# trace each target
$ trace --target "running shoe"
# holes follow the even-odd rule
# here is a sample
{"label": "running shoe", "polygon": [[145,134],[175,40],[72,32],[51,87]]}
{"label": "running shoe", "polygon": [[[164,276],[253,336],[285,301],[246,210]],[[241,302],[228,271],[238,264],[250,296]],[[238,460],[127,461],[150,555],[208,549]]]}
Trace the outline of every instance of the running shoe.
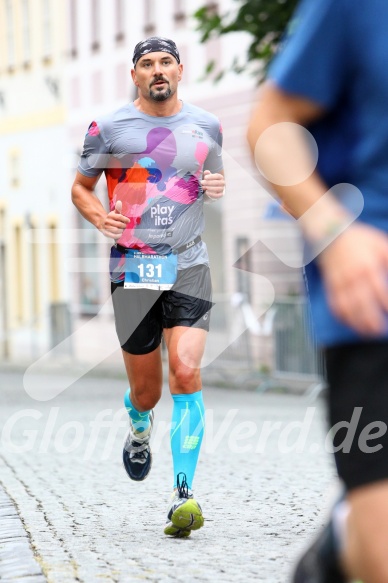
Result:
{"label": "running shoe", "polygon": [[342,572],[339,562],[338,555],[336,548],[332,521],[331,519],[316,540],[300,559],[297,565],[292,581],[295,583],[346,583],[347,580]]}
{"label": "running shoe", "polygon": [[[188,487],[185,474],[181,472],[177,477],[177,490],[173,492],[172,497],[167,516],[167,522],[164,530],[164,534],[178,538],[188,537],[192,530],[197,530],[202,527],[204,523],[204,519],[200,505],[193,497],[193,493]],[[180,482],[180,476],[182,476],[182,482]]]}
{"label": "running shoe", "polygon": [[132,480],[141,481],[147,477],[150,471],[152,462],[152,455],[150,447],[150,439],[153,426],[154,415],[153,410],[150,413],[150,423],[147,434],[139,437],[134,430],[130,419],[129,421],[129,429],[124,441],[123,452],[123,465],[128,475]]}

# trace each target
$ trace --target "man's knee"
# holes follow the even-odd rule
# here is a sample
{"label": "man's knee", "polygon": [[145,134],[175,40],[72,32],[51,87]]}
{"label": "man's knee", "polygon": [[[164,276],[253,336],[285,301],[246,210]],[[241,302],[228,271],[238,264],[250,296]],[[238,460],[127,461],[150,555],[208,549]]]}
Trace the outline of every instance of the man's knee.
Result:
{"label": "man's knee", "polygon": [[385,563],[380,565],[378,569],[376,581],[376,583],[386,583],[388,580],[388,560],[386,556],[385,558]]}
{"label": "man's knee", "polygon": [[385,480],[356,489],[350,492],[349,499],[351,510],[349,517],[349,533],[350,539],[353,543],[353,560],[359,563],[360,571],[364,577],[370,574],[370,580],[374,583],[386,583],[388,578],[388,482]]}
{"label": "man's knee", "polygon": [[361,559],[362,563],[358,572],[365,582],[378,583],[387,583],[388,579],[388,560],[386,548],[380,552],[368,547],[361,552],[362,557]]}
{"label": "man's knee", "polygon": [[141,412],[150,410],[154,408],[160,399],[162,390],[162,386],[154,387],[150,387],[150,384],[143,380],[137,381],[132,381],[131,386],[131,400],[134,406],[137,410]]}
{"label": "man's knee", "polygon": [[174,385],[176,389],[183,393],[189,393],[194,392],[198,390],[198,383],[202,382],[200,381],[200,371],[198,368],[194,368],[187,366],[183,364],[180,364],[171,371],[174,381]]}

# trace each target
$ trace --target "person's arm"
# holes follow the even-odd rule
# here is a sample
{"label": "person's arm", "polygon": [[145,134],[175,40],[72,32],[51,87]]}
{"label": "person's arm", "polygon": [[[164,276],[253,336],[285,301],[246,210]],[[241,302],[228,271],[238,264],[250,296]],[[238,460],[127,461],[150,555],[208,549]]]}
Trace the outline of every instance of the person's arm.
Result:
{"label": "person's arm", "polygon": [[201,183],[205,196],[210,202],[214,201],[223,197],[225,192],[225,185],[224,172],[225,171],[221,170],[217,173],[211,173],[210,170],[205,170],[203,174],[203,179]]}
{"label": "person's arm", "polygon": [[127,217],[121,214],[122,206],[121,200],[117,202],[114,210],[108,213],[106,211],[94,192],[95,187],[101,175],[94,177],[88,177],[77,171],[77,173],[71,191],[72,201],[82,216],[91,223],[106,236],[118,240],[121,236],[129,221]]}
{"label": "person's arm", "polygon": [[300,132],[300,126],[305,126],[320,118],[325,113],[322,107],[306,99],[286,93],[279,89],[271,82],[267,82],[262,90],[258,104],[249,124],[248,141],[256,162],[262,172],[268,179],[278,194],[288,212],[300,220],[301,226],[307,239],[314,243],[327,236],[334,225],[349,220],[349,215],[333,196],[328,195],[319,203],[319,213],[309,213],[308,221],[303,221],[303,215],[316,204],[329,189],[315,170],[314,165],[304,134]]}
{"label": "person's arm", "polygon": [[203,166],[203,177],[201,183],[204,193],[204,203],[211,203],[221,198],[225,193],[225,182],[222,157],[223,135],[222,126],[220,120],[217,118],[213,118],[213,121],[210,127],[209,134],[211,141],[211,146],[210,148]]}
{"label": "person's arm", "polygon": [[[306,142],[297,125],[305,126],[320,118],[325,112],[323,108],[310,100],[286,93],[270,81],[263,88],[258,105],[249,124],[248,135],[249,144],[256,161],[265,176],[272,178],[271,184],[290,213],[297,218],[307,240],[315,247],[335,233],[341,233],[322,251],[317,259],[322,272],[330,306],[338,318],[362,334],[378,334],[384,331],[387,325],[386,316],[388,309],[388,238],[385,233],[359,222],[353,222],[353,217],[328,191],[328,187],[316,171],[307,172],[314,166]],[[286,125],[275,125],[283,122],[292,122]]]}

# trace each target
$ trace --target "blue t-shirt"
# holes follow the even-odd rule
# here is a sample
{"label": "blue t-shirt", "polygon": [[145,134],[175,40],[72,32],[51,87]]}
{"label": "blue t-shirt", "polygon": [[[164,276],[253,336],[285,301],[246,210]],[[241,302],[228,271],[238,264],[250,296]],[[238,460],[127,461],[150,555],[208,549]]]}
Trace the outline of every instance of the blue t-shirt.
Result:
{"label": "blue t-shirt", "polygon": [[[289,26],[288,33],[281,50],[273,62],[268,75],[282,91],[306,98],[324,107],[327,115],[308,128],[316,140],[319,153],[317,169],[329,187],[346,182],[354,185],[361,191],[364,198],[364,208],[358,220],[374,226],[388,233],[388,68],[387,64],[388,46],[388,0],[302,0]],[[315,262],[306,265],[306,273],[317,341],[325,346],[360,339],[359,335],[336,319],[328,307],[322,281]]]}

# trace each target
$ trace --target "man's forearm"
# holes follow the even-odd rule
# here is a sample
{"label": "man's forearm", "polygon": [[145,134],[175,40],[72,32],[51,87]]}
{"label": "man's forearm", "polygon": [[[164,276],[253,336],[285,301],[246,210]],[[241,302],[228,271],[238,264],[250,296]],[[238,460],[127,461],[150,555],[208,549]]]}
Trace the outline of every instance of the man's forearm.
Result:
{"label": "man's forearm", "polygon": [[271,183],[288,212],[297,219],[305,237],[314,245],[334,234],[341,232],[342,228],[353,222],[353,217],[337,200],[329,190],[318,174],[315,171],[308,179],[297,185],[286,187]]}
{"label": "man's forearm", "polygon": [[98,229],[102,229],[103,222],[107,215],[107,213],[100,201],[94,193],[94,192],[86,188],[80,184],[75,184],[72,189],[72,201],[81,215]]}
{"label": "man's forearm", "polygon": [[[297,219],[306,237],[314,244],[340,229],[343,224],[353,222],[349,212],[337,201],[315,169],[316,161],[312,152],[308,134],[301,124],[310,120],[301,115],[294,100],[279,95],[280,104],[273,103],[274,89],[270,87],[264,94],[251,120],[248,132],[248,140],[257,165],[279,196],[286,210]],[[275,101],[277,96],[275,89]]]}

